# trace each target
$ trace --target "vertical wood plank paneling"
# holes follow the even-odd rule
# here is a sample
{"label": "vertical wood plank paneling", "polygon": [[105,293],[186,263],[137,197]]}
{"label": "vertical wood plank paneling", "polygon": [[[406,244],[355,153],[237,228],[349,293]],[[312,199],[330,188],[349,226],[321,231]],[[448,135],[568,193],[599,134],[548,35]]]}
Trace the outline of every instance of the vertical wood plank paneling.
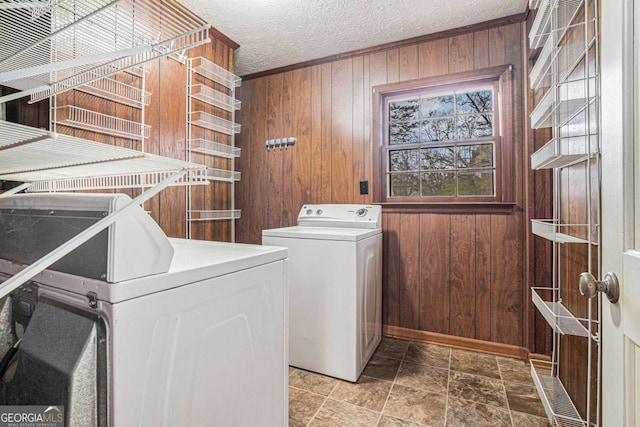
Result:
{"label": "vertical wood plank paneling", "polygon": [[295,89],[293,99],[293,134],[297,139],[297,145],[289,150],[293,156],[292,177],[293,181],[292,198],[292,225],[296,220],[295,215],[303,204],[312,202],[312,162],[313,156],[312,131],[311,127],[312,101],[312,69],[306,68],[293,71],[293,85]]}
{"label": "vertical wood plank paneling", "polygon": [[[382,84],[387,83],[387,57],[386,52],[379,52],[369,55],[369,79],[371,89],[368,90],[368,104],[367,102],[368,111],[372,114],[379,114],[372,111],[372,103],[373,87]],[[370,148],[368,161],[370,165],[372,164],[373,150],[378,150],[381,148],[372,146],[372,140],[371,136],[373,132],[382,132],[382,129],[373,129],[371,126],[372,120],[372,116],[370,115],[367,121],[370,131],[369,130],[368,146]],[[370,179],[370,190],[373,190],[373,179],[375,179],[375,175],[372,171],[369,175]],[[384,181],[384,176],[379,178]]]}
{"label": "vertical wood plank paneling", "polygon": [[473,33],[473,41],[474,69],[480,69],[489,67],[489,34],[488,30],[483,30]]}
{"label": "vertical wood plank paneling", "polygon": [[386,217],[387,228],[385,246],[383,249],[387,261],[386,278],[387,289],[384,295],[386,302],[387,312],[387,316],[386,320],[388,325],[397,326],[401,326],[400,317],[401,308],[400,303],[400,291],[402,284],[400,250],[400,214],[387,214]]}
{"label": "vertical wood plank paneling", "polygon": [[476,225],[475,248],[475,300],[476,305],[475,309],[476,315],[476,329],[475,338],[488,341],[491,341],[491,315],[485,315],[487,307],[491,307],[491,287],[492,283],[491,268],[491,215],[476,215],[475,220]]}
{"label": "vertical wood plank paneling", "polygon": [[353,168],[353,133],[352,129],[353,123],[353,88],[352,59],[348,59],[332,63],[332,93],[331,116],[332,129],[331,184],[331,203],[353,203],[354,195]]}
{"label": "vertical wood plank paneling", "polygon": [[365,112],[368,111],[365,107],[365,93],[364,58],[361,56],[353,58],[352,69],[353,74],[352,119],[353,168],[353,203],[366,204],[367,200],[366,196],[360,195],[359,188],[359,182],[366,179],[366,168],[367,158],[365,150],[364,128],[365,118]]}
{"label": "vertical wood plank paneling", "polygon": [[400,75],[399,71],[400,65],[399,53],[398,49],[391,49],[387,51],[387,82],[389,83],[398,82],[400,79]]}
{"label": "vertical wood plank paneling", "polygon": [[492,242],[491,253],[492,284],[491,295],[491,333],[492,339],[498,339],[502,342],[509,344],[522,345],[523,301],[523,265],[522,212],[520,211],[507,216],[494,215],[491,219],[491,238]]}
{"label": "vertical wood plank paneling", "polygon": [[418,46],[419,56],[419,78],[428,77],[447,74],[449,71],[449,63],[448,59],[449,53],[449,44],[448,39],[441,39],[422,43]]}
{"label": "vertical wood plank paneling", "polygon": [[322,116],[323,112],[322,103],[323,98],[322,83],[322,67],[318,65],[311,68],[311,159],[311,203],[321,203],[323,197],[322,188],[322,170],[323,158],[322,143],[323,135]]}
{"label": "vertical wood plank paneling", "polygon": [[[283,162],[282,184],[283,192],[283,206],[281,224],[282,227],[296,225],[297,212],[301,206],[294,206],[294,185],[293,162],[293,149],[286,148],[281,150]],[[297,91],[297,87],[293,83],[293,72],[288,72],[283,75],[282,109],[283,123],[282,133],[280,137],[286,137],[295,136],[294,131],[294,99],[298,96]],[[295,187],[300,189],[300,186]]]}
{"label": "vertical wood plank paneling", "polygon": [[[364,121],[363,136],[363,164],[364,162],[363,178],[369,181],[369,185],[371,188],[372,182],[371,178],[372,174],[371,120],[372,114],[372,103],[371,96],[372,92],[371,87],[372,87],[370,69],[370,56],[366,54],[363,58],[363,117]],[[362,203],[370,204],[372,201],[372,191],[370,190],[368,194],[363,196]]]}
{"label": "vertical wood plank paneling", "polygon": [[[171,99],[186,99],[186,69],[178,62],[165,58],[160,58],[160,84],[159,91],[161,100],[163,100],[159,120],[161,128],[160,155],[178,159],[185,159],[186,149],[186,127],[183,119],[186,115],[186,102],[170,102]],[[186,197],[186,189],[182,187],[169,187],[160,194],[161,226],[167,235],[171,237],[185,237],[186,210],[184,209]],[[172,78],[163,78],[170,75]],[[177,116],[181,120],[175,120]]]}
{"label": "vertical wood plank paneling", "polygon": [[421,214],[420,219],[420,226],[419,230],[420,242],[420,322],[419,329],[431,331],[438,333],[449,334],[450,276],[450,262],[451,258],[450,231],[451,216],[442,214]]}
{"label": "vertical wood plank paneling", "polygon": [[505,52],[505,46],[504,27],[496,27],[488,30],[489,34],[489,65],[491,66],[502,65],[506,63]]}
{"label": "vertical wood plank paneling", "polygon": [[417,79],[419,75],[419,68],[418,47],[416,44],[403,47],[398,49],[399,57],[399,80],[402,81]]}
{"label": "vertical wood plank paneling", "polygon": [[419,234],[420,226],[420,215],[416,214],[405,214],[400,217],[400,234],[399,243],[400,265],[400,290],[399,294],[400,310],[400,326],[405,328],[418,329],[420,320],[419,310],[420,306],[420,291],[419,287],[420,279],[420,238]]}
{"label": "vertical wood plank paneling", "polygon": [[245,181],[245,185],[252,190],[251,196],[249,200],[252,215],[247,218],[250,222],[250,234],[247,239],[241,239],[240,242],[255,243],[261,243],[261,231],[268,228],[267,205],[270,190],[267,179],[269,171],[267,165],[267,158],[268,154],[264,145],[264,141],[268,139],[267,135],[267,79],[263,78],[255,80],[255,95],[252,100],[255,107],[251,109],[255,123],[252,135],[256,138],[249,143],[252,150],[252,176],[257,177],[250,183]]}
{"label": "vertical wood plank paneling", "polygon": [[332,82],[332,64],[322,64],[322,81],[321,85],[322,95],[321,117],[322,135],[321,162],[320,166],[321,170],[321,203],[331,203],[332,177],[332,150],[333,146],[332,141]]}
{"label": "vertical wood plank paneling", "polygon": [[450,334],[471,338],[475,337],[476,322],[475,279],[475,240],[476,236],[475,215],[451,215],[451,235],[450,310]]}
{"label": "vertical wood plank paneling", "polygon": [[472,33],[461,35],[449,38],[449,72],[458,72],[472,70],[474,67],[474,37]]}
{"label": "vertical wood plank paneling", "polygon": [[[284,201],[283,170],[283,154],[282,150],[271,150],[267,155],[268,178],[267,217],[267,228],[279,228],[282,224]],[[283,134],[283,118],[282,114],[283,104],[283,96],[284,74],[267,76],[267,103],[266,107],[267,123],[267,139],[281,138]]]}

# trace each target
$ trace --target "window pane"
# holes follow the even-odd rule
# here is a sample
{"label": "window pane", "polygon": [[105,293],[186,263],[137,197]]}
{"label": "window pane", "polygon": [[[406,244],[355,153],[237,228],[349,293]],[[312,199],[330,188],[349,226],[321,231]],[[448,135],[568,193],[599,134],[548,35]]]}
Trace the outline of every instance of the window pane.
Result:
{"label": "window pane", "polygon": [[431,97],[422,99],[421,107],[422,117],[425,118],[438,117],[442,116],[453,115],[454,111],[454,99],[453,95],[444,95],[446,96]]}
{"label": "window pane", "polygon": [[458,175],[458,196],[494,196],[494,171],[477,171],[475,172],[460,172]]}
{"label": "window pane", "polygon": [[456,147],[457,155],[457,168],[474,168],[493,167],[493,144],[481,144],[479,145],[465,145]]}
{"label": "window pane", "polygon": [[398,121],[402,121],[419,120],[420,104],[418,99],[413,99],[411,100],[402,101],[396,102],[391,102],[389,105],[389,121],[392,122]]}
{"label": "window pane", "polygon": [[405,122],[392,124],[390,126],[389,145],[398,145],[405,144],[418,143],[420,138],[419,136],[420,130],[420,122]]}
{"label": "window pane", "polygon": [[493,111],[492,90],[482,90],[456,94],[456,98],[457,110],[459,114],[464,113],[475,113],[487,111]]}
{"label": "window pane", "polygon": [[437,148],[422,149],[420,152],[421,160],[421,170],[431,170],[454,169],[454,147],[439,147]]}
{"label": "window pane", "polygon": [[455,196],[455,172],[430,172],[421,174],[422,184],[422,197],[441,196]]}
{"label": "window pane", "polygon": [[419,170],[418,157],[418,150],[390,150],[389,153],[389,171],[415,171]]}
{"label": "window pane", "polygon": [[458,139],[474,139],[493,135],[493,114],[476,114],[472,115],[458,116],[457,126]]}
{"label": "window pane", "polygon": [[392,173],[390,176],[390,197],[419,197],[419,173]]}
{"label": "window pane", "polygon": [[442,118],[440,119],[431,119],[423,121],[422,132],[422,138],[423,142],[452,140],[455,136],[454,125],[454,118]]}

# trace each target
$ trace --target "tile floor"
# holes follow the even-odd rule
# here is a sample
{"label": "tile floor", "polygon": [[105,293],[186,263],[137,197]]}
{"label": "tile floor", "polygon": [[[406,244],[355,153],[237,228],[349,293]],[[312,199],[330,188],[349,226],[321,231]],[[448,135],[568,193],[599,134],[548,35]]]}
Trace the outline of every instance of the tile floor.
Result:
{"label": "tile floor", "polygon": [[480,426],[545,427],[549,425],[530,375],[529,367],[522,361],[443,347],[388,338],[384,339],[356,384],[293,368],[289,372],[289,425],[293,427],[302,426],[329,426],[342,427],[355,426],[410,427],[429,426]]}

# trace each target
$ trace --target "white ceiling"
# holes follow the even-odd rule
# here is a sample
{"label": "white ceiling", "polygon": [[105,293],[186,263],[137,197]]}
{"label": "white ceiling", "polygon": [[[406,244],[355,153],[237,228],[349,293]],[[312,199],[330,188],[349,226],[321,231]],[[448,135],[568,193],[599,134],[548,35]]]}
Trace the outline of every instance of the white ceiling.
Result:
{"label": "white ceiling", "polygon": [[527,0],[181,0],[193,11],[241,46],[236,53],[236,75],[244,75],[351,51],[477,23],[525,12]]}

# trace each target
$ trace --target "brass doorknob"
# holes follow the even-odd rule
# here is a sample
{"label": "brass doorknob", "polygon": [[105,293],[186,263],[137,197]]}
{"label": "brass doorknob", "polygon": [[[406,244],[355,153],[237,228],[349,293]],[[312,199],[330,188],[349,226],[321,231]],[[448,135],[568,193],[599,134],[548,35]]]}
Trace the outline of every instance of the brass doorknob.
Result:
{"label": "brass doorknob", "polygon": [[610,302],[615,304],[619,298],[619,283],[616,275],[612,272],[607,272],[604,277],[604,281],[599,281],[590,273],[584,272],[580,275],[579,284],[579,288],[582,295],[589,299],[594,297],[598,291],[602,292],[606,295]]}

